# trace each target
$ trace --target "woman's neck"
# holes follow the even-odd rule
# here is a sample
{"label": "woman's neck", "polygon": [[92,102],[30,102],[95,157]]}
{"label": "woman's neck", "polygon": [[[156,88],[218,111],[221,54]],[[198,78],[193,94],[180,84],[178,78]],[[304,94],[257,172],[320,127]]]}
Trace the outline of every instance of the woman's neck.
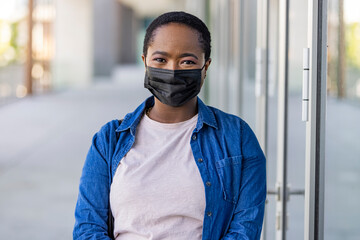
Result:
{"label": "woman's neck", "polygon": [[192,118],[192,117],[196,115],[198,110],[197,107],[197,97],[195,97],[183,105],[179,107],[174,107],[161,103],[156,97],[155,99],[155,103],[154,105],[147,114],[152,120],[163,123],[175,123],[185,121]]}

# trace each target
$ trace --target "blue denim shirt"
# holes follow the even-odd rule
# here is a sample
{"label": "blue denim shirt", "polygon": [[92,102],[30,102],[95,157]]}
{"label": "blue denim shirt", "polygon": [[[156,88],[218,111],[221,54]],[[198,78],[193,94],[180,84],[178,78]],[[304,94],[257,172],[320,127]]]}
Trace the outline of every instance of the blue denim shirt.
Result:
{"label": "blue denim shirt", "polygon": [[[195,161],[201,175],[205,188],[206,206],[204,215],[202,239],[213,240],[252,239],[260,239],[266,195],[266,163],[264,155],[253,132],[247,124],[240,118],[223,112],[215,108],[207,106],[198,97],[198,122],[189,141]],[[94,137],[84,165],[80,181],[79,192],[75,213],[75,224],[73,232],[73,239],[110,239],[107,234],[110,186],[117,167],[122,158],[131,148],[135,140],[137,126],[146,108],[153,106],[154,98],[150,97],[133,112],[126,115],[121,125],[117,119],[105,124]]]}

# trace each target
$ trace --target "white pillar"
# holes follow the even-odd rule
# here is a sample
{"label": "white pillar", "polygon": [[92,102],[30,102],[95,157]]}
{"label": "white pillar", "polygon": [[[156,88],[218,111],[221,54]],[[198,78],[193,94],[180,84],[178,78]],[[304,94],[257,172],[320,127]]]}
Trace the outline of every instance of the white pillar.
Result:
{"label": "white pillar", "polygon": [[54,88],[59,88],[71,86],[84,86],[90,83],[92,79],[93,56],[92,52],[93,46],[92,42],[93,38],[92,31],[93,26],[92,17],[92,1],[88,0],[79,0],[75,1],[67,0],[56,0],[55,2],[56,16],[54,30],[55,34],[55,57],[53,63],[53,78]]}

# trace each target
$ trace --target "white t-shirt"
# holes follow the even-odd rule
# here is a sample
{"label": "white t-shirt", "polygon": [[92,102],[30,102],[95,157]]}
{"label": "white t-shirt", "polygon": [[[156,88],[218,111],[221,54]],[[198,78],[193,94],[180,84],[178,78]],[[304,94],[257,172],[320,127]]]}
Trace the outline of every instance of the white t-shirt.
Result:
{"label": "white t-shirt", "polygon": [[205,205],[205,191],[202,179],[194,159],[190,144],[190,139],[197,122],[197,115],[186,121],[178,123],[166,124],[154,121],[145,114],[138,126],[134,145],[121,161],[114,176],[110,192],[110,206],[115,219],[114,226],[114,235],[117,240],[125,239],[129,240],[157,240],[161,239],[182,240],[201,239]]}

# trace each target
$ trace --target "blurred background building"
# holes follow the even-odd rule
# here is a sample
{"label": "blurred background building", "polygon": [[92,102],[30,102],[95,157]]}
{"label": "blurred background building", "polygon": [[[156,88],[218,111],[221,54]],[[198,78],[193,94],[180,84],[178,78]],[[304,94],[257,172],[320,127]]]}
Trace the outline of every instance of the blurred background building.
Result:
{"label": "blurred background building", "polygon": [[[144,66],[141,60],[142,46],[146,28],[153,19],[162,13],[174,10],[186,11],[200,17],[209,27],[212,34],[212,63],[201,96],[207,103],[245,119],[255,131],[267,156],[269,193],[263,235],[263,239],[308,239],[307,234],[316,223],[309,222],[307,199],[311,199],[313,193],[306,190],[308,181],[317,188],[324,218],[319,220],[323,227],[324,239],[360,239],[359,217],[360,187],[360,124],[360,2],[356,0],[303,1],[293,0],[182,0],[155,0],[149,1],[129,0],[0,0],[0,176],[1,180],[0,221],[0,234],[11,239],[19,239],[23,236],[31,236],[35,239],[70,239],[79,176],[91,135],[84,132],[98,129],[105,120],[129,112],[149,94],[143,89]],[[19,206],[11,205],[15,198],[36,195],[36,190],[24,195],[18,193],[27,189],[26,181],[10,186],[13,174],[21,162],[32,162],[25,157],[30,150],[22,151],[21,145],[43,148],[44,138],[37,146],[36,139],[41,134],[54,138],[52,131],[59,128],[54,125],[45,128],[49,122],[61,124],[66,133],[75,117],[84,119],[79,131],[71,134],[79,134],[79,141],[70,146],[69,152],[79,151],[76,159],[73,155],[58,159],[71,165],[76,160],[75,171],[64,167],[58,183],[73,187],[60,191],[69,197],[58,204],[63,211],[55,222],[47,227],[48,233],[39,234],[23,226],[42,224],[57,213],[42,212],[40,218],[34,210],[29,216],[23,216],[23,211],[13,214]],[[327,46],[327,54],[322,54],[317,66],[326,65],[325,83],[317,91],[327,93],[315,103],[310,100],[310,109],[325,106],[315,118],[324,120],[325,126],[318,122],[302,121],[303,109],[304,48],[313,49],[313,46]],[[320,129],[317,137],[321,140],[315,151],[320,153],[320,174],[324,182],[312,182],[312,174],[306,164],[312,162],[310,132],[311,128]],[[13,137],[13,130],[25,121],[34,130],[25,142]],[[322,29],[326,36],[315,43],[314,29]],[[53,147],[54,151],[61,149],[65,140],[61,138]],[[55,116],[48,121],[41,121],[49,111]],[[327,18],[322,24],[314,22],[315,16]],[[18,227],[23,227],[24,234],[12,235]],[[63,115],[59,119],[59,114],[63,109],[69,116],[67,121]],[[317,9],[311,2],[317,2],[325,9]],[[53,205],[47,201],[48,209],[54,209]],[[42,207],[35,204],[24,209]],[[322,76],[312,80],[321,83]],[[84,122],[92,118],[90,127]],[[35,162],[47,154],[39,154]],[[25,164],[23,170],[27,173],[29,166]],[[284,189],[286,198],[279,193]],[[46,180],[45,176],[43,181],[38,181],[39,186]]]}

